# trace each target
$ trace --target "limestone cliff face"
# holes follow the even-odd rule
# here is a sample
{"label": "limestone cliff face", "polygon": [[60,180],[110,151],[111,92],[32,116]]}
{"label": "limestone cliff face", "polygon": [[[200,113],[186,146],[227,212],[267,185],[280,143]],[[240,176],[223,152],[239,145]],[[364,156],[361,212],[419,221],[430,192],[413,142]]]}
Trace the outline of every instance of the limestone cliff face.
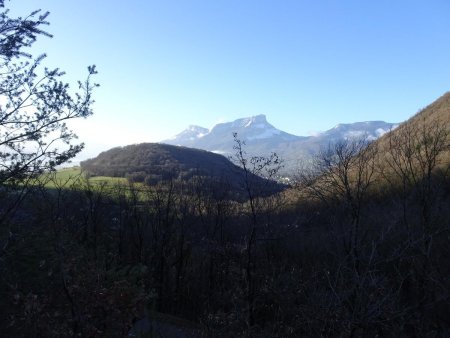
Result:
{"label": "limestone cliff face", "polygon": [[350,138],[364,138],[371,141],[376,139],[397,126],[397,124],[380,121],[360,122],[349,124],[340,124],[327,131],[309,137],[293,135],[278,129],[268,122],[265,115],[257,115],[251,117],[243,118],[230,122],[217,124],[209,130],[198,126],[191,126],[171,139],[162,141],[162,143],[197,148],[227,155],[233,155],[233,133],[237,133],[239,139],[245,142],[245,151],[251,156],[267,156],[274,152],[284,159],[285,171],[295,171],[299,162],[306,162],[322,148],[326,147],[331,143]]}

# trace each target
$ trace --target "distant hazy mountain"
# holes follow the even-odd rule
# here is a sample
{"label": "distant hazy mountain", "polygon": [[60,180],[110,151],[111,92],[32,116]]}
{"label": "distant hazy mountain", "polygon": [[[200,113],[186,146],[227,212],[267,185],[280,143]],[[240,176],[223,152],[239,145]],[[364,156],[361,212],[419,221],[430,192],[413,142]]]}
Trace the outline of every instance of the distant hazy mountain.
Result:
{"label": "distant hazy mountain", "polygon": [[[180,133],[176,135],[173,139],[174,143],[176,139],[177,144],[175,145],[183,145],[187,146],[191,144],[193,144],[205,135],[209,133],[209,129],[201,127],[193,125],[192,125]],[[172,144],[169,139],[167,142],[162,142],[168,144]]]}
{"label": "distant hazy mountain", "polygon": [[292,135],[277,129],[267,122],[265,115],[259,115],[251,117],[238,119],[232,122],[222,123],[216,125],[210,130],[197,126],[192,126],[178,134],[172,139],[162,141],[162,143],[184,146],[207,150],[218,153],[231,154],[233,150],[233,133],[238,133],[239,138],[246,141],[247,146],[246,150],[253,154],[260,150],[266,152],[266,146],[270,149],[275,149],[281,144],[288,142],[294,142],[303,139],[303,137]]}
{"label": "distant hazy mountain", "polygon": [[359,122],[348,124],[339,124],[331,129],[303,139],[303,140],[287,145],[280,153],[283,158],[284,158],[287,172],[291,172],[308,163],[314,155],[318,153],[320,150],[325,149],[331,144],[348,139],[364,139],[371,141],[377,139],[389,131],[397,127],[398,124],[383,122],[385,121],[370,121],[366,122]]}
{"label": "distant hazy mountain", "polygon": [[268,122],[264,114],[251,117],[238,119],[232,122],[216,124],[211,130],[197,126],[191,126],[171,139],[162,141],[161,143],[197,148],[227,155],[233,155],[233,133],[237,133],[239,138],[246,143],[245,149],[249,155],[268,155],[273,152],[277,153],[284,160],[288,171],[296,168],[299,162],[307,161],[311,156],[330,144],[344,139],[357,138],[364,138],[368,140],[375,140],[391,129],[395,128],[396,124],[380,121],[360,122],[349,124],[340,124],[329,130],[312,136],[298,136],[287,133],[276,128]]}

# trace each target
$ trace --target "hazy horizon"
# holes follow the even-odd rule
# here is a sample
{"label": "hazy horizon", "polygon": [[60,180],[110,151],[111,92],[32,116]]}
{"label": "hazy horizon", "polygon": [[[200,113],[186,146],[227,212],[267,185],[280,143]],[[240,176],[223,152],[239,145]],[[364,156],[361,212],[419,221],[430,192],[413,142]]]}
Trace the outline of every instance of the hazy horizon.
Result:
{"label": "hazy horizon", "polygon": [[154,142],[169,138],[192,124],[210,128],[217,123],[264,113],[275,127],[295,135],[308,135],[329,129],[339,123],[380,120],[391,122],[402,122],[449,90],[450,69],[447,58],[450,48],[445,42],[450,34],[450,4],[446,1],[383,1],[364,3],[355,0],[343,2],[269,1],[188,1],[180,3],[151,1],[135,1],[126,3],[117,1],[97,1],[59,2],[44,0],[38,2],[24,1],[7,3],[12,15],[24,16],[38,8],[50,11],[48,32],[54,35],[52,39],[40,37],[32,50],[33,55],[49,54],[44,64],[50,68],[59,67],[67,73],[65,79],[75,87],[77,79],[83,79],[87,65],[96,64],[99,71],[97,81],[102,85],[95,93],[94,116],[72,125],[86,147],[80,158],[114,146],[143,142]]}

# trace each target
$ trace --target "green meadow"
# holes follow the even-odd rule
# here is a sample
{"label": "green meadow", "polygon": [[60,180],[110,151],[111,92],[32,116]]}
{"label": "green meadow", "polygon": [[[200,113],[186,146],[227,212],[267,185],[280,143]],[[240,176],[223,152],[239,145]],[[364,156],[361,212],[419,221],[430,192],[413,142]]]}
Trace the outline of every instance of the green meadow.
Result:
{"label": "green meadow", "polygon": [[74,167],[62,168],[55,172],[43,174],[38,181],[44,183],[45,187],[49,188],[62,187],[69,187],[86,181],[93,185],[101,185],[114,186],[118,184],[127,184],[128,182],[126,178],[121,177],[117,177],[97,176],[91,177],[81,170],[80,166],[72,166]]}

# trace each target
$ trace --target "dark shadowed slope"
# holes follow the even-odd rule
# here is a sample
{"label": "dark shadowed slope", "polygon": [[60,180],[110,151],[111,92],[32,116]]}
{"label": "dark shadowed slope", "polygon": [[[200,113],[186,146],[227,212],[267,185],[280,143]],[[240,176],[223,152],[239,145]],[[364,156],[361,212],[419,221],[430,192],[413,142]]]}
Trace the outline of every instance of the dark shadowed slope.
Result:
{"label": "dark shadowed slope", "polygon": [[[244,185],[245,172],[227,158],[221,155],[203,150],[164,144],[148,143],[144,143],[121,147],[117,147],[101,153],[95,158],[81,162],[81,167],[91,175],[121,177],[126,177],[135,182],[144,182],[148,184],[155,184],[161,181],[171,179],[188,181],[195,177],[199,177],[225,185],[237,192],[242,192]],[[272,190],[278,191],[282,186],[255,175],[247,176],[255,186],[268,187]]]}

